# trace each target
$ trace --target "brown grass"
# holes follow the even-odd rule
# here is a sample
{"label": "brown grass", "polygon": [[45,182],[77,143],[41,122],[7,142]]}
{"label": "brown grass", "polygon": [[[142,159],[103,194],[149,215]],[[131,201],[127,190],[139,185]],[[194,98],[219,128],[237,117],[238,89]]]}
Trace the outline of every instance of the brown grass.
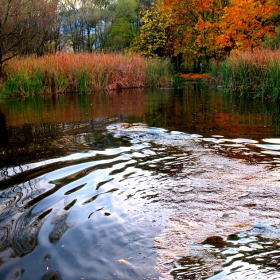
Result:
{"label": "brown grass", "polygon": [[35,79],[37,79],[36,88],[41,84],[41,93],[87,92],[108,91],[131,88],[136,88],[156,86],[162,86],[169,82],[170,84],[170,66],[168,61],[156,60],[147,59],[138,55],[106,54],[102,53],[94,54],[85,53],[73,54],[60,53],[55,55],[49,55],[37,58],[38,57],[17,58],[10,61],[6,68],[6,91],[15,90],[20,94],[24,93],[29,95],[28,88],[31,91]]}

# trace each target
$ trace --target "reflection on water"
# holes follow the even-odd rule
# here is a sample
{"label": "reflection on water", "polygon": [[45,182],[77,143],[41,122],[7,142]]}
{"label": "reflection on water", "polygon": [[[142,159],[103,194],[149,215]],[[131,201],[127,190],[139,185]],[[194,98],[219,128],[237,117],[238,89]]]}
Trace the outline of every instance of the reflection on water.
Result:
{"label": "reflection on water", "polygon": [[257,225],[250,230],[230,235],[225,242],[219,237],[210,237],[201,244],[193,244],[189,255],[182,257],[178,257],[174,264],[174,268],[171,273],[175,279],[207,279],[211,280],[226,279],[230,280],[237,279],[279,279],[280,269],[280,244],[279,239],[280,229],[275,227],[264,225]]}
{"label": "reflection on water", "polygon": [[[153,157],[164,160],[164,156],[152,151],[150,143],[128,143],[125,139],[125,145],[112,148],[93,150],[81,153],[74,153],[65,157],[55,158],[32,164],[23,165],[19,168],[8,168],[2,185],[1,198],[1,241],[0,256],[2,265],[0,271],[1,279],[8,279],[14,275],[22,274],[23,279],[38,279],[45,273],[58,272],[63,279],[79,279],[84,277],[90,279],[110,279],[117,278],[124,279],[141,277],[147,279],[158,276],[152,267],[155,260],[155,253],[151,250],[154,236],[158,233],[160,225],[166,218],[165,211],[157,211],[158,206],[154,205],[152,212],[148,205],[153,202],[152,193],[157,193],[156,174],[153,175],[153,169],[147,170],[138,166],[144,159]],[[91,278],[93,272],[97,277]],[[125,262],[117,262],[125,258]]]}
{"label": "reflection on water", "polygon": [[[196,147],[210,149],[214,152],[232,157],[239,157],[253,162],[269,162],[274,169],[279,165],[279,114],[277,105],[231,98],[220,93],[197,91],[191,85],[182,90],[137,91],[111,95],[72,95],[0,100],[0,163],[1,167],[0,184],[0,279],[159,279],[154,269],[156,254],[152,249],[154,238],[163,230],[171,210],[158,199],[162,184],[176,185],[174,178],[180,178],[180,171],[186,163],[190,166],[197,162]],[[182,145],[192,147],[187,151],[179,147],[164,144],[164,139],[182,141]],[[224,255],[214,252],[220,262]],[[181,262],[188,263],[193,261],[187,257]],[[200,267],[204,267],[203,260],[199,260]],[[140,121],[141,125],[130,126]]]}
{"label": "reflection on water", "polygon": [[[188,85],[185,89],[179,90],[164,89],[155,91],[147,90],[128,91],[120,94],[96,95],[72,95],[50,96],[15,99],[0,99],[0,114],[1,150],[0,165],[7,165],[11,164],[18,165],[24,162],[36,161],[55,156],[55,157],[87,148],[101,148],[110,145],[109,141],[105,139],[102,133],[108,123],[124,122],[133,123],[138,122],[145,123],[151,126],[165,128],[171,131],[180,131],[188,133],[201,135],[206,139],[216,135],[229,139],[239,139],[260,140],[266,138],[279,138],[280,132],[279,106],[275,103],[266,103],[259,101],[246,100],[229,96],[224,94],[198,89],[194,91],[194,85]],[[84,137],[92,137],[92,143],[86,143],[92,147],[83,147]],[[64,142],[67,136],[73,136],[68,139],[67,146]],[[229,143],[237,148],[240,143]],[[88,132],[95,133],[93,137]],[[274,155],[279,151],[273,151]],[[48,149],[51,144],[52,149]]]}

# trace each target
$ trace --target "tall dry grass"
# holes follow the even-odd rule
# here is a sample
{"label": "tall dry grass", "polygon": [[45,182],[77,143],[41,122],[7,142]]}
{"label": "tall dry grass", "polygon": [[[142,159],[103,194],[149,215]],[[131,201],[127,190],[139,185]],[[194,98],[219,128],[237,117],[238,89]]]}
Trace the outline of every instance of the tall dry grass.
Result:
{"label": "tall dry grass", "polygon": [[2,93],[7,94],[17,94],[24,95],[75,92],[84,93],[108,91],[132,88],[164,86],[171,82],[172,72],[171,64],[167,60],[151,59],[147,59],[138,55],[106,54],[102,53],[96,54],[83,53],[77,54],[70,54],[62,53],[36,58],[38,57],[17,58],[10,61],[5,69],[5,79],[2,85]]}
{"label": "tall dry grass", "polygon": [[229,56],[225,61],[218,63],[212,63],[210,67],[210,74],[215,79],[217,84],[227,91],[234,92],[244,95],[255,97],[267,98],[276,100],[280,99],[280,50],[272,50],[266,49],[253,52],[245,52]]}

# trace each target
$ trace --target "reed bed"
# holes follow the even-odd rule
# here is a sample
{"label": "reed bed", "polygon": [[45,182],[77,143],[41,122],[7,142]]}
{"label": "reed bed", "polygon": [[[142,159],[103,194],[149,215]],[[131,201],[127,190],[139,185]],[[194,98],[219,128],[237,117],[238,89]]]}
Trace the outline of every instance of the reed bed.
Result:
{"label": "reed bed", "polygon": [[280,100],[280,50],[270,50],[260,50],[253,53],[251,52],[243,52],[229,56],[225,61],[218,63],[212,63],[210,67],[210,75],[216,82],[216,84],[226,91],[233,92],[243,95],[247,95],[251,97],[265,98],[275,100]]}
{"label": "reed bed", "polygon": [[62,54],[48,55],[40,58],[35,57],[17,58],[10,61],[6,66],[1,89],[2,94],[23,95],[45,94],[56,93],[86,93],[110,91],[132,88],[151,87],[160,87],[172,83],[172,68],[169,60],[151,59],[147,59],[138,55],[108,54],[101,53],[97,54],[82,53],[78,54],[72,54],[60,53]]}

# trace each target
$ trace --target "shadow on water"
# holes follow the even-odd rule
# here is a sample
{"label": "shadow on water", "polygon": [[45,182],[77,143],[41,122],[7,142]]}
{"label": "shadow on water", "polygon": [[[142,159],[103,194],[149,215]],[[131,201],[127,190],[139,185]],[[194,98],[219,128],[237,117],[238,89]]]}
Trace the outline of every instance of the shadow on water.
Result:
{"label": "shadow on water", "polygon": [[[189,85],[183,90],[164,89],[155,91],[140,90],[110,95],[65,95],[0,100],[0,162],[1,166],[0,185],[0,279],[158,279],[159,275],[155,270],[156,254],[152,248],[154,239],[164,228],[171,210],[159,198],[162,184],[176,183],[186,162],[190,167],[198,162],[195,149],[203,147],[216,153],[263,162],[270,162],[273,167],[278,166],[279,108],[274,104],[266,104],[259,101],[251,102],[214,92],[202,91],[194,85]],[[191,147],[188,151],[170,144],[174,139],[181,141],[182,145]],[[223,253],[214,252],[219,260]],[[163,143],[167,138],[169,145]]]}

